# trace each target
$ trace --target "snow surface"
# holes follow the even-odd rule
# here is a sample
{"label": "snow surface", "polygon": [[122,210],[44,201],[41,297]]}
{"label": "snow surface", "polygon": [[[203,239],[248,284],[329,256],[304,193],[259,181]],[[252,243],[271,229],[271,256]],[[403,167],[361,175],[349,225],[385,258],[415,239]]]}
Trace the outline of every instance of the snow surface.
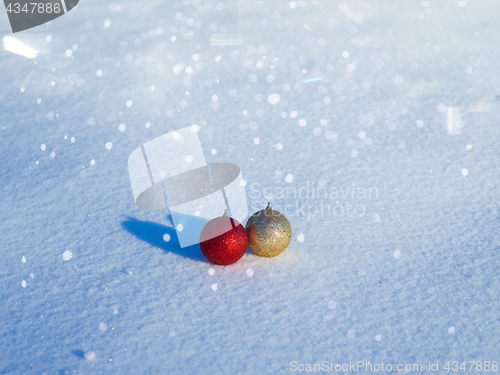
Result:
{"label": "snow surface", "polygon": [[[0,31],[39,52],[34,60],[0,49],[0,174],[1,178],[0,243],[0,374],[272,374],[292,372],[290,362],[343,364],[360,360],[393,365],[438,362],[441,374],[446,361],[500,361],[499,160],[500,131],[498,121],[500,3],[491,1],[238,1],[81,1],[74,10],[48,24],[12,35],[6,13],[0,14]],[[250,214],[271,202],[289,217],[294,232],[290,247],[277,258],[265,259],[248,252],[239,262],[226,268],[207,263],[197,246],[181,249],[166,213],[141,211],[134,204],[127,168],[128,154],[148,140],[195,123],[200,126],[199,135],[207,162],[230,162],[240,166],[246,182]]]}

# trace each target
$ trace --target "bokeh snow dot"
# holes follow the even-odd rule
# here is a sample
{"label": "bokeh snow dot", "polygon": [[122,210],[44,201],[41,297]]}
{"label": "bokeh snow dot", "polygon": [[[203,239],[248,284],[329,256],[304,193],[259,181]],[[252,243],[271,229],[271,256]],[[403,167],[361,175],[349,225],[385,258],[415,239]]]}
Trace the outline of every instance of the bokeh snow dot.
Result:
{"label": "bokeh snow dot", "polygon": [[212,290],[215,291],[217,290],[217,284],[212,284],[211,287]]}
{"label": "bokeh snow dot", "polygon": [[468,174],[468,170],[464,168],[461,172],[464,177],[466,177]]}
{"label": "bokeh snow dot", "polygon": [[301,119],[300,121],[299,119],[299,124],[302,128],[303,127],[307,125],[307,121],[305,119]]}
{"label": "bokeh snow dot", "polygon": [[280,100],[280,95],[278,94],[271,94],[268,98],[269,103],[273,105],[277,104]]}
{"label": "bokeh snow dot", "polygon": [[111,142],[107,142],[105,145],[105,146],[107,150],[111,150],[112,146],[112,143]]}
{"label": "bokeh snow dot", "polygon": [[291,183],[293,180],[293,175],[291,174],[287,174],[286,178],[285,176],[285,180],[287,183]]}
{"label": "bokeh snow dot", "polygon": [[122,123],[122,124],[119,125],[119,129],[122,133],[123,132],[126,130],[126,125]]}
{"label": "bokeh snow dot", "polygon": [[246,270],[246,274],[248,277],[252,277],[254,274],[254,273],[253,269],[249,268]]}
{"label": "bokeh snow dot", "polygon": [[72,257],[72,253],[69,251],[65,251],[63,254],[63,258],[65,261],[69,261]]}
{"label": "bokeh snow dot", "polygon": [[22,282],[22,286],[24,289],[27,285],[26,281],[24,279]]}
{"label": "bokeh snow dot", "polygon": [[401,250],[398,249],[397,248],[393,254],[394,258],[396,259],[400,259],[402,255],[402,254]]}
{"label": "bokeh snow dot", "polygon": [[215,270],[212,268],[211,267],[208,271],[208,274],[212,276],[215,274]]}
{"label": "bokeh snow dot", "polygon": [[104,331],[106,331],[108,327],[106,323],[102,322],[99,325],[99,330]]}
{"label": "bokeh snow dot", "polygon": [[171,238],[172,237],[168,234],[164,234],[163,236],[163,240],[166,242],[169,242]]}
{"label": "bokeh snow dot", "polygon": [[86,360],[90,360],[88,361],[95,359],[96,355],[95,356],[95,352],[91,351],[87,351],[89,352],[85,352],[84,356]]}
{"label": "bokeh snow dot", "polygon": [[255,137],[257,138],[253,138],[255,139],[253,140],[256,145],[259,145],[260,143],[260,142],[259,138]]}
{"label": "bokeh snow dot", "polygon": [[297,241],[299,242],[303,242],[305,237],[303,233],[299,233],[297,237]]}
{"label": "bokeh snow dot", "polygon": [[381,335],[376,335],[375,338],[376,341],[380,341],[381,339]]}
{"label": "bokeh snow dot", "polygon": [[448,332],[450,334],[454,334],[455,332],[455,328],[453,327],[449,327]]}

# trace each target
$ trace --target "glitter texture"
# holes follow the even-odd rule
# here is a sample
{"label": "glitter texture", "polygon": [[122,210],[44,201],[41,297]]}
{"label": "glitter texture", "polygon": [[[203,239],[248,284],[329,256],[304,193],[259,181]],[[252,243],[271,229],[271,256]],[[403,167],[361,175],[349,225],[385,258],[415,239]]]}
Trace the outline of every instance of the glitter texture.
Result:
{"label": "glitter texture", "polygon": [[[248,244],[246,232],[242,225],[235,219],[226,216],[222,216],[211,220],[204,227],[200,235],[200,247],[202,252],[210,262],[220,265],[228,265],[237,262],[243,255],[246,251]],[[220,233],[221,229],[225,232],[221,235],[214,237],[213,233]]]}
{"label": "glitter texture", "polygon": [[266,257],[273,257],[282,253],[288,246],[291,241],[292,235],[292,229],[289,221],[284,215],[277,211],[273,210],[269,203],[267,208],[257,212],[250,217],[246,225],[246,230],[248,237],[248,245],[255,254]]}

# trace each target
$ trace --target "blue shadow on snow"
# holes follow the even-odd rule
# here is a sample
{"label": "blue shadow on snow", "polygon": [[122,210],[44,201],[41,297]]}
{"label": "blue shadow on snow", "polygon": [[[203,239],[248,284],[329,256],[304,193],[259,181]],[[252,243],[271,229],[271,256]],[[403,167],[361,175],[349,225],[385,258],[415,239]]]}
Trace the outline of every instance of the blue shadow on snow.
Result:
{"label": "blue shadow on snow", "polygon": [[[190,259],[201,262],[210,263],[204,256],[200,248],[199,244],[183,248],[181,248],[174,228],[162,225],[154,222],[138,220],[138,219],[131,217],[127,217],[121,224],[122,227],[137,238],[153,246],[161,249],[167,252],[173,253],[184,257]],[[166,242],[163,238],[166,233],[170,236],[170,240]]]}
{"label": "blue shadow on snow", "polygon": [[72,350],[71,352],[75,355],[83,359],[85,359],[85,358],[84,354],[85,355],[84,351],[80,350]]}

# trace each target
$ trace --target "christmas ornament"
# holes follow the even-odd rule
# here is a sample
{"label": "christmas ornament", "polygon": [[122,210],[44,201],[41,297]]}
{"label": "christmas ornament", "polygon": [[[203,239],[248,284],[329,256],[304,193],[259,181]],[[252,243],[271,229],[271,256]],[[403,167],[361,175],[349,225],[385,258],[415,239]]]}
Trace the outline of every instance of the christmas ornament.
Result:
{"label": "christmas ornament", "polygon": [[248,237],[248,245],[253,252],[258,255],[268,257],[273,257],[282,253],[288,246],[291,241],[292,235],[292,229],[290,223],[286,217],[279,212],[272,209],[269,202],[267,208],[257,212],[251,216],[247,222],[245,227]]}
{"label": "christmas ornament", "polygon": [[234,263],[240,259],[246,251],[248,244],[247,235],[245,229],[236,219],[230,217],[225,209],[224,216],[213,219],[206,224],[202,230],[200,236],[200,246],[201,250],[207,259],[211,262],[220,265],[228,265]]}

